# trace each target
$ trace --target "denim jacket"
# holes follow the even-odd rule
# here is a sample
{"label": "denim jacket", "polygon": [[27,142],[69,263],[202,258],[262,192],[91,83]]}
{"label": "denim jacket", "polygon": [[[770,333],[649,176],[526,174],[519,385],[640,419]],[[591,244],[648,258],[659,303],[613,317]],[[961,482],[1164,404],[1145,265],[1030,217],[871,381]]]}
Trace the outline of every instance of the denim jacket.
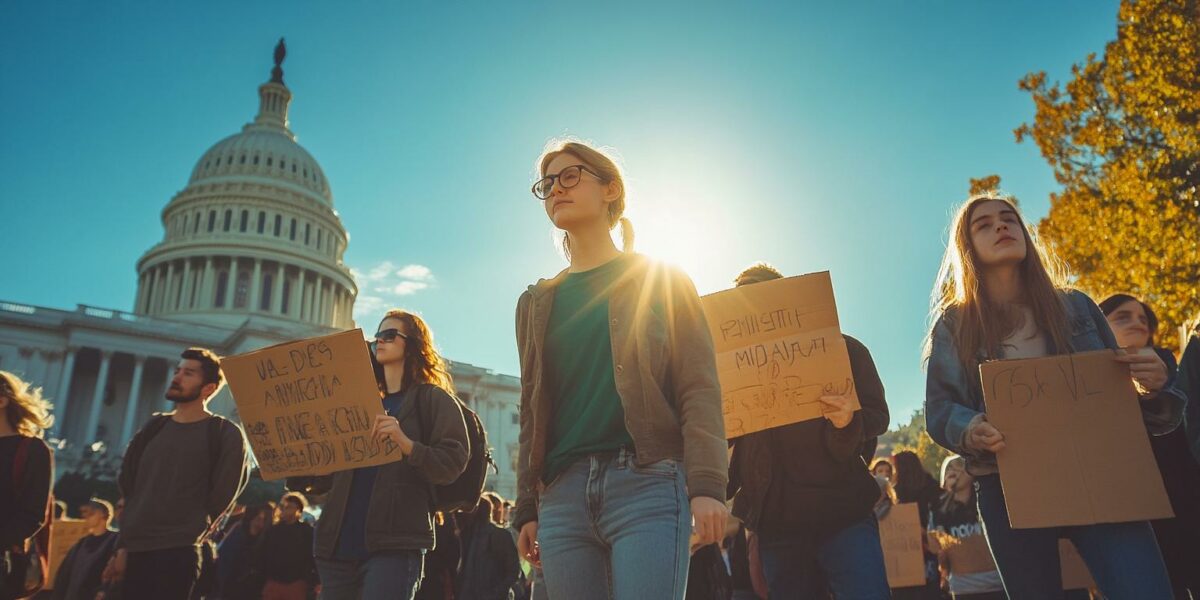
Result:
{"label": "denim jacket", "polygon": [[[969,471],[977,475],[997,471],[994,453],[967,448],[964,444],[966,432],[976,419],[982,419],[984,404],[978,368],[969,369],[959,361],[954,325],[955,311],[951,308],[939,317],[932,330],[930,355],[928,360],[925,411],[927,432],[938,444],[965,457]],[[1070,322],[1070,352],[1085,352],[1107,348],[1117,349],[1118,345],[1105,317],[1089,296],[1076,290],[1064,291],[1067,316]],[[1152,435],[1163,435],[1174,430],[1180,423],[1185,402],[1184,396],[1175,386],[1175,374],[1170,372],[1168,382],[1154,398],[1143,398],[1140,404],[1145,425]],[[1062,354],[1048,341],[1048,355]],[[981,362],[989,358],[981,349],[976,357]]]}

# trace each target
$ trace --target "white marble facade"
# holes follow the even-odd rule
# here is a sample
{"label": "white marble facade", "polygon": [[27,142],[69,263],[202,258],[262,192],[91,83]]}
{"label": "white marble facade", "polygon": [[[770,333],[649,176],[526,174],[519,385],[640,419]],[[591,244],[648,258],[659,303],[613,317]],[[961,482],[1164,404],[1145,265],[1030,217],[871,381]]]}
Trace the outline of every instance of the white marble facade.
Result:
{"label": "white marble facade", "polygon": [[[155,412],[170,409],[163,395],[181,351],[190,346],[208,347],[222,355],[238,354],[273,344],[356,327],[352,316],[357,287],[342,259],[349,238],[334,208],[330,186],[315,159],[297,143],[286,118],[292,94],[282,81],[280,68],[259,88],[260,108],[255,120],[206,151],[194,168],[187,186],[170,200],[162,212],[164,238],[137,261],[138,285],[132,313],[79,304],[74,311],[32,306],[15,299],[0,299],[0,367],[36,384],[54,404],[55,423],[50,436],[60,445],[57,474],[70,470],[81,461],[103,457],[110,465],[119,457],[132,435]],[[500,473],[489,477],[489,487],[507,498],[514,497],[520,385],[518,379],[464,363],[450,363],[460,396],[481,415]],[[215,412],[237,418],[227,388],[209,405]]]}

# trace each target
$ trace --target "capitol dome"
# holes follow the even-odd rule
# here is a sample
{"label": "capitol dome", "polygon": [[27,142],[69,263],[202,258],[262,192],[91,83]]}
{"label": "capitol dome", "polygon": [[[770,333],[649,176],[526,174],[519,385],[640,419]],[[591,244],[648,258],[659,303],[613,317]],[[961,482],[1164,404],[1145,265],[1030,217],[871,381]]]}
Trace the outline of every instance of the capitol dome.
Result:
{"label": "capitol dome", "polygon": [[161,212],[166,235],[138,261],[139,286],[134,313],[173,318],[226,327],[243,327],[250,323],[261,328],[311,330],[312,326],[343,329],[353,326],[352,311],[357,288],[342,258],[349,238],[334,207],[330,184],[315,158],[297,142],[287,120],[292,94],[283,81],[282,63],[286,52],[282,39],[275,52],[275,63],[270,80],[259,87],[259,111],[254,120],[205,151],[193,169],[186,187],[175,195]]}

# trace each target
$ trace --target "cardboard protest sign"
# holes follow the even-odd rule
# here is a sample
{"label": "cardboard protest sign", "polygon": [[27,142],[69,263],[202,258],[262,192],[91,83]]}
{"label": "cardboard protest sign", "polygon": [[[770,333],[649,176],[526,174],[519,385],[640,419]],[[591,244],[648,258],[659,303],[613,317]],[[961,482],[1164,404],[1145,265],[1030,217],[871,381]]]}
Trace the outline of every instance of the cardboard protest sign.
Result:
{"label": "cardboard protest sign", "polygon": [[831,280],[828,271],[764,282],[710,294],[701,298],[714,343],[722,395],[726,434],[731,439],[754,432],[821,417],[823,412],[819,397],[826,394],[848,396],[857,411],[859,406],[845,341],[841,334]]}
{"label": "cardboard protest sign", "polygon": [[892,506],[884,517],[879,520],[879,532],[889,587],[893,588],[921,586],[926,584],[922,540],[922,532],[917,503],[904,503]]}
{"label": "cardboard protest sign", "polygon": [[1097,587],[1091,575],[1089,570],[1072,542],[1064,539],[1059,539],[1059,551],[1062,574],[1063,590],[1088,589]]}
{"label": "cardboard protest sign", "polygon": [[51,536],[48,577],[46,589],[53,589],[55,577],[69,550],[81,539],[88,535],[88,527],[85,521],[76,519],[60,519],[53,522],[51,529]]}
{"label": "cardboard protest sign", "polygon": [[401,458],[400,448],[389,440],[382,444],[376,444],[370,435],[376,415],[384,414],[362,331],[356,330],[287,343],[223,359],[222,366],[263,478],[269,480],[299,475],[322,475],[357,467],[381,465]]}
{"label": "cardboard protest sign", "polygon": [[1145,429],[1128,367],[1114,360],[1114,351],[1105,350],[1032,359],[993,361],[980,366],[987,418],[1005,436],[1006,448],[997,454],[1000,476],[1012,528],[1033,528],[1147,520],[1174,516]]}
{"label": "cardboard protest sign", "polygon": [[961,537],[957,537],[941,531],[929,531],[930,536],[945,554],[950,572],[955,575],[980,573],[993,571],[997,570],[993,558],[979,523],[967,525],[962,525],[958,527],[968,527],[974,530],[971,534]]}

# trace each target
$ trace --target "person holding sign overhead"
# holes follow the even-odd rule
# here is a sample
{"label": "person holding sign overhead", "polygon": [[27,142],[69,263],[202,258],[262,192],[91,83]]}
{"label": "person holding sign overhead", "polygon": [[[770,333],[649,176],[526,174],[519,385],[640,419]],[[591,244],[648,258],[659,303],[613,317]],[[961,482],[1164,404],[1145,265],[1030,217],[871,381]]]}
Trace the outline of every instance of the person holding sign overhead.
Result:
{"label": "person holding sign overhead", "polygon": [[[1119,348],[1108,323],[1094,302],[1083,293],[1066,288],[1058,262],[1034,241],[1013,200],[995,193],[972,196],[956,213],[950,226],[950,239],[932,295],[933,323],[926,346],[927,385],[925,407],[928,434],[940,445],[965,457],[968,472],[976,477],[977,503],[987,539],[1008,596],[1022,599],[1061,598],[1061,576],[1057,542],[1060,536],[1071,538],[1088,564],[1102,593],[1109,598],[1170,599],[1171,587],[1150,525],[1146,521],[1021,529],[1011,528],[995,457],[1006,448],[1005,434],[986,419],[979,370],[982,361],[1034,357]],[[1139,404],[1145,425],[1151,434],[1167,434],[1179,424],[1183,398],[1167,386],[1166,365],[1155,355],[1122,354],[1115,359],[1128,365],[1141,393]]]}
{"label": "person holding sign overhead", "polygon": [[[432,486],[453,482],[466,468],[469,450],[466,424],[453,394],[453,384],[445,363],[434,347],[432,333],[421,317],[401,310],[388,311],[375,334],[373,354],[382,406],[387,413],[377,416],[371,433],[375,443],[398,446],[403,459],[379,466],[361,467],[318,477],[288,477],[287,488],[307,494],[328,494],[315,533],[314,552],[324,600],[413,599],[422,577],[424,554],[435,546]],[[426,396],[417,391],[428,385],[433,392]],[[417,407],[419,401],[429,405]]]}
{"label": "person holding sign overhead", "polygon": [[[1195,596],[1200,596],[1200,560],[1200,463],[1191,454],[1184,427],[1180,427],[1168,434],[1150,438],[1151,445],[1175,518],[1151,521],[1177,598],[1184,598],[1190,592]],[[1176,360],[1169,350],[1156,346],[1154,337],[1158,328],[1158,319],[1151,307],[1129,294],[1115,294],[1100,302],[1099,307],[1106,317],[1120,346],[1131,351],[1153,352],[1165,363],[1171,378],[1176,377]]]}
{"label": "person holding sign overhead", "polygon": [[[517,507],[513,525],[519,532],[519,551],[528,561],[542,566],[549,597],[576,600],[653,598],[657,600],[683,599],[693,526],[702,546],[720,541],[726,524],[727,453],[713,343],[696,290],[687,275],[632,253],[633,229],[623,216],[626,198],[621,171],[610,157],[586,144],[570,141],[552,146],[539,158],[533,192],[556,228],[565,232],[563,247],[571,266],[549,280],[541,280],[521,295],[516,312],[516,330],[521,366],[520,442]],[[617,249],[609,232],[620,223],[625,251]]]}
{"label": "person holding sign overhead", "polygon": [[[882,383],[868,349],[855,338],[844,336],[861,409],[855,411],[846,397],[835,395],[820,396],[824,417],[749,433],[733,440],[729,492],[733,499],[733,513],[758,535],[763,566],[771,598],[808,598],[817,596],[825,583],[837,598],[890,598],[877,522],[873,509],[880,492],[860,453],[865,443],[885,432],[890,418]],[[734,279],[738,287],[783,278],[779,271],[763,262],[747,268]]]}

